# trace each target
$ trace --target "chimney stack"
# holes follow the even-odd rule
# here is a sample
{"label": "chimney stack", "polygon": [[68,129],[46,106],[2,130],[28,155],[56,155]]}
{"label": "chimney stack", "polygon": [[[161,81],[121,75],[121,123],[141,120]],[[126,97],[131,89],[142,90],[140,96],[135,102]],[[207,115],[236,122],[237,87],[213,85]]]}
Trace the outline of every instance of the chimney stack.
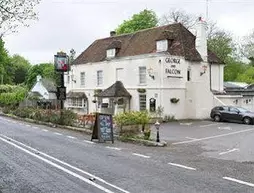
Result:
{"label": "chimney stack", "polygon": [[208,59],[207,60],[208,55],[207,50],[207,23],[201,18],[203,17],[199,17],[196,26],[196,48],[197,50],[200,54],[202,58],[206,63]]}
{"label": "chimney stack", "polygon": [[111,31],[110,34],[111,38],[112,37],[116,35],[116,32],[115,31]]}

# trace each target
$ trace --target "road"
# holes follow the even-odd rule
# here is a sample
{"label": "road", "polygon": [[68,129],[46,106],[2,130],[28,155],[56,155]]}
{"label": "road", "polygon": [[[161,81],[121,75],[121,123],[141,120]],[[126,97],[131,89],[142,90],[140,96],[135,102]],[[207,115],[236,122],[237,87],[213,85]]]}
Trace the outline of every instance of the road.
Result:
{"label": "road", "polygon": [[[200,141],[197,142],[175,145],[164,148],[146,147],[123,143],[116,141],[114,144],[108,143],[103,144],[91,143],[88,136],[76,132],[43,126],[34,125],[0,116],[0,193],[8,193],[53,192],[98,193],[167,193],[171,192],[175,193],[218,192],[228,193],[239,192],[253,192],[254,188],[253,165],[249,163],[243,163],[232,160],[224,160],[204,155],[204,150],[200,145]],[[179,142],[176,136],[175,143]]]}

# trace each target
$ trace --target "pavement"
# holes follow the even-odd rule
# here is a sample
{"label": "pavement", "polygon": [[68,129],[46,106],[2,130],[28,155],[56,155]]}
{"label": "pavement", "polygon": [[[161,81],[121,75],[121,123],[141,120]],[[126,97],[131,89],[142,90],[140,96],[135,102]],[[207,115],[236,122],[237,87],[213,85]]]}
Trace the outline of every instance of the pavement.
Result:
{"label": "pavement", "polygon": [[125,143],[117,141],[113,144],[109,142],[105,143],[90,142],[90,136],[77,132],[28,123],[5,117],[0,117],[0,193],[56,192],[95,193],[105,192],[110,193],[172,193],[221,192],[225,193],[244,192],[254,192],[254,166],[253,143],[254,127],[239,124],[204,122],[162,124],[160,129],[161,139],[170,143],[169,147],[148,147]]}

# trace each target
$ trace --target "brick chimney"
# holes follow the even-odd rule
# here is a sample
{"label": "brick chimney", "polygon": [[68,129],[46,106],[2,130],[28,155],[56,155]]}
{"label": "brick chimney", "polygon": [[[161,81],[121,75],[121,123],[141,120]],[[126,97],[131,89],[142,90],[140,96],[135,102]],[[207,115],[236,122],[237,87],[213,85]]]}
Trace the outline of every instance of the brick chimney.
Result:
{"label": "brick chimney", "polygon": [[202,58],[206,63],[207,61],[208,54],[207,51],[207,23],[201,18],[203,17],[199,17],[196,26],[196,48],[200,54]]}

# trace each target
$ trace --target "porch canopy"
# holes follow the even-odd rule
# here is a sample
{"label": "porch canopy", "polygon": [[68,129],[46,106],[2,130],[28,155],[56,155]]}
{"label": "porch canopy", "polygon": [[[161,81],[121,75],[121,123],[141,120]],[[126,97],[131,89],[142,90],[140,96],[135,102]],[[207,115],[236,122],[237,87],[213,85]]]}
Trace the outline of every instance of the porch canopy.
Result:
{"label": "porch canopy", "polygon": [[68,92],[66,97],[69,98],[78,98],[87,99],[87,97],[85,93],[83,92],[78,92],[70,91]]}
{"label": "porch canopy", "polygon": [[98,94],[97,96],[101,98],[116,98],[120,97],[131,98],[131,95],[130,94],[126,89],[121,81],[116,81],[115,83],[103,91]]}

